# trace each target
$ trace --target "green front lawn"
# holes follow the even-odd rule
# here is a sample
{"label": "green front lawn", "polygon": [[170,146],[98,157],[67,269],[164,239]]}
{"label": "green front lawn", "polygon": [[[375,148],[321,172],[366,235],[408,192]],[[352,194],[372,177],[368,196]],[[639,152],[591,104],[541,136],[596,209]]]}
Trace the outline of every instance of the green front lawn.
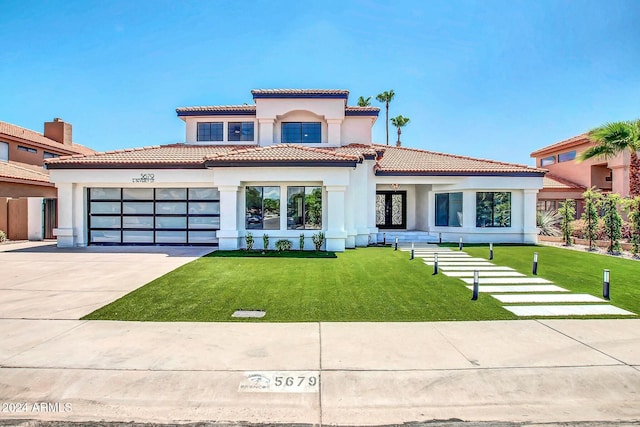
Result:
{"label": "green front lawn", "polygon": [[[407,252],[395,251],[391,248],[372,247],[353,250],[337,254],[337,258],[239,257],[227,252],[217,252],[196,260],[165,275],[85,317],[91,319],[158,321],[249,321],[272,322],[343,321],[419,321],[516,319],[515,315],[503,309],[498,301],[483,293],[477,301],[470,301],[471,293],[460,280],[442,275],[432,276],[432,268],[418,259],[411,261]],[[494,263],[510,266],[530,276],[532,254],[537,251],[540,255],[538,275],[572,291],[601,295],[601,276],[603,267],[610,269],[612,277],[611,293],[613,305],[638,313],[640,309],[640,262],[548,247],[524,246],[496,246]],[[235,319],[230,316],[237,309],[267,311],[263,319]],[[464,247],[471,256],[488,257],[488,247]]]}

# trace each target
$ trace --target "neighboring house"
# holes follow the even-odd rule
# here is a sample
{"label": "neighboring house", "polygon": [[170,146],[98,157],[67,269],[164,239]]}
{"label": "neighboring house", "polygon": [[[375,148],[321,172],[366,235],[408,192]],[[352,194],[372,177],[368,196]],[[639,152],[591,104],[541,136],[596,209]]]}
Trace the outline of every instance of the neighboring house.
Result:
{"label": "neighboring house", "polygon": [[576,200],[577,204],[576,215],[580,216],[583,210],[583,203],[582,194],[587,188],[595,187],[603,192],[613,192],[625,196],[629,196],[629,171],[630,157],[628,151],[611,159],[591,159],[580,162],[576,160],[582,152],[596,144],[589,139],[587,132],[585,133],[536,150],[529,155],[535,159],[537,167],[546,169],[550,172],[545,177],[543,188],[538,194],[538,210],[550,210],[559,208],[561,202],[568,198]]}
{"label": "neighboring house", "polygon": [[[44,134],[30,130],[8,123],[0,121],[0,229],[7,231],[10,239],[25,239],[30,236],[43,237],[53,237],[51,231],[55,225],[57,190],[49,180],[49,172],[42,167],[45,159],[78,154],[90,154],[95,152],[83,146],[72,143],[72,126],[57,118],[44,124]],[[44,210],[45,225],[43,230],[34,230],[34,234],[28,232],[27,212],[29,203],[31,203],[31,210],[37,209]],[[33,198],[30,202],[26,198]]]}
{"label": "neighboring house", "polygon": [[270,248],[279,239],[290,239],[297,248],[300,234],[306,237],[305,249],[312,249],[311,236],[323,230],[327,250],[341,251],[381,240],[384,233],[410,240],[436,240],[441,233],[443,240],[456,241],[461,237],[468,242],[536,242],[536,193],[542,186],[544,171],[537,168],[415,149],[372,144],[372,128],[378,116],[379,108],[348,106],[348,90],[308,90],[287,89],[281,90],[252,90],[254,105],[209,106],[177,108],[177,116],[186,123],[185,143],[113,151],[84,156],[63,157],[49,160],[45,163],[58,190],[60,207],[58,246],[83,246],[89,244],[194,244],[217,245],[222,249],[244,248],[246,233],[253,233],[256,248],[262,248],[262,234],[270,235]]}

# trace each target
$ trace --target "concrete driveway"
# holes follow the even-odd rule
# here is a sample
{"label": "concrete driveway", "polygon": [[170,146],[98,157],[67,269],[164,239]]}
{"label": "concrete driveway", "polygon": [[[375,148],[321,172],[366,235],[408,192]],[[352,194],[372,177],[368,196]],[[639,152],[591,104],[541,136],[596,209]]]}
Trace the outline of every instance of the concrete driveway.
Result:
{"label": "concrete driveway", "polygon": [[57,319],[78,319],[158,277],[213,250],[212,248],[192,247],[104,247],[94,246],[85,248],[59,249],[53,243],[30,242],[0,245],[0,265],[3,269],[0,284],[0,318]]}
{"label": "concrete driveway", "polygon": [[[545,422],[595,422],[591,426],[640,424],[640,319],[401,323],[186,323],[91,321],[75,320],[110,301],[207,252],[207,249],[181,248],[90,248],[59,251],[49,244],[0,245],[0,264],[4,271],[0,295],[0,425],[7,425],[5,420],[74,421],[88,426],[100,421],[164,423],[204,422],[257,423],[288,423],[312,425],[376,425],[456,419],[506,426],[495,421],[529,424]],[[458,423],[428,424],[452,426]]]}

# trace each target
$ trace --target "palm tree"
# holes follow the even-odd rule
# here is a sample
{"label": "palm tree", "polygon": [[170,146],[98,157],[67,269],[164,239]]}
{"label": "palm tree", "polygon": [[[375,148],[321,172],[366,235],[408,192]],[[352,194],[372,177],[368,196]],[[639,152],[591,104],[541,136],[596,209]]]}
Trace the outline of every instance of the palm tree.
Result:
{"label": "palm tree", "polygon": [[398,116],[390,120],[393,126],[397,127],[398,139],[396,143],[396,146],[401,146],[400,136],[401,134],[401,128],[403,127],[410,122],[410,119],[401,115]]}
{"label": "palm tree", "polygon": [[630,151],[630,180],[629,184],[630,188],[630,197],[640,196],[640,161],[637,153],[640,149],[640,119],[633,121],[624,121],[607,123],[589,132],[589,138],[597,144],[584,151],[579,158],[579,162],[591,158],[599,158],[610,159],[628,150]]}
{"label": "palm tree", "polygon": [[393,89],[389,90],[391,91],[386,91],[378,94],[376,98],[378,102],[386,103],[386,145],[389,145],[389,131],[388,127],[389,119],[389,103],[394,99],[395,93]]}
{"label": "palm tree", "polygon": [[360,96],[357,101],[357,105],[360,107],[366,107],[371,105],[371,101],[370,103],[371,98],[370,96],[366,98],[365,98],[362,96]]}

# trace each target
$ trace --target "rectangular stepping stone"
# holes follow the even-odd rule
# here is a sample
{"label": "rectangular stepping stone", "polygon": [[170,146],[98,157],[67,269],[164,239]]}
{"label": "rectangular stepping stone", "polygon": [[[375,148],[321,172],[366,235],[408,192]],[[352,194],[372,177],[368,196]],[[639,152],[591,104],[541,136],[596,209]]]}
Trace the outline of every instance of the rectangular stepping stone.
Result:
{"label": "rectangular stepping stone", "polygon": [[444,271],[471,271],[475,270],[482,271],[514,271],[512,268],[504,266],[496,266],[492,264],[488,263],[490,265],[484,266],[469,266],[465,265],[457,266],[443,266],[442,269]]}
{"label": "rectangular stepping stone", "polygon": [[[480,284],[485,285],[485,284],[492,285],[500,285],[502,284],[507,285],[530,284],[548,284],[552,283],[551,281],[541,278],[525,277],[520,278],[480,278]],[[473,284],[473,278],[461,278],[461,280],[468,284]]]}
{"label": "rectangular stepping stone", "polygon": [[[479,292],[484,293],[515,293],[538,292],[569,292],[565,289],[554,285],[511,285],[487,286],[479,285]],[[472,291],[473,286],[465,286]]]}
{"label": "rectangular stepping stone", "polygon": [[567,303],[572,302],[606,302],[602,299],[588,294],[522,294],[518,295],[491,295],[503,303],[554,303],[563,302]]}
{"label": "rectangular stepping stone", "polygon": [[519,316],[562,316],[573,315],[577,316],[586,315],[636,315],[633,313],[611,305],[592,305],[544,305],[522,306],[504,306],[504,308]]}
{"label": "rectangular stepping stone", "polygon": [[[525,275],[521,273],[513,271],[479,271],[479,277],[483,278],[486,277],[524,277]],[[471,271],[443,271],[443,275],[444,274],[451,277],[473,277],[475,272]]]}
{"label": "rectangular stepping stone", "polygon": [[[462,262],[444,261],[440,261],[438,262],[439,266],[455,267],[472,266],[484,267],[491,266],[492,264],[488,262],[477,262],[479,261],[463,263]],[[435,263],[432,261],[425,261],[425,264],[432,266]],[[473,267],[471,270],[474,271]]]}

